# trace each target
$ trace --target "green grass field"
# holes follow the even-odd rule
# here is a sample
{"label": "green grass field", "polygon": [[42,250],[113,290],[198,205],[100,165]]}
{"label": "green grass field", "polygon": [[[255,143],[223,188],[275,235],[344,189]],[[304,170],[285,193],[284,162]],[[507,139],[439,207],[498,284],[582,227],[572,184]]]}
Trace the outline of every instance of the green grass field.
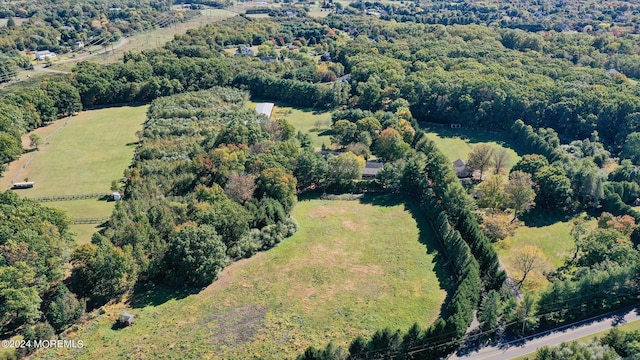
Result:
{"label": "green grass field", "polygon": [[517,152],[517,147],[510,143],[505,134],[475,129],[464,128],[454,129],[444,126],[431,125],[419,124],[427,133],[427,137],[434,141],[438,147],[449,159],[452,162],[458,159],[468,160],[468,156],[474,145],[485,143],[497,148],[506,148],[509,154],[509,158],[507,172],[520,158]]}
{"label": "green grass field", "polygon": [[[331,146],[330,132],[331,120],[331,111],[321,112],[310,109],[304,109],[281,105],[275,105],[272,118],[284,118],[299,131],[309,134],[311,138],[314,148],[320,148],[324,143],[327,147]],[[250,104],[254,109],[258,101],[254,100]]]}
{"label": "green grass field", "polygon": [[[275,359],[293,358],[311,344],[321,348],[331,340],[345,346],[358,335],[369,336],[378,329],[386,327],[406,329],[415,322],[426,327],[437,318],[446,295],[443,284],[437,278],[436,271],[446,278],[436,261],[434,237],[422,217],[414,218],[412,214],[419,211],[417,204],[393,202],[384,196],[363,201],[304,200],[298,203],[292,214],[300,224],[299,232],[273,249],[232,264],[223,271],[221,278],[199,293],[166,299],[148,298],[142,305],[137,302],[105,306],[106,313],[82,325],[71,337],[84,340],[83,351],[54,350],[40,353],[40,357],[86,359],[147,358],[151,359],[186,358],[244,359],[254,358]],[[138,317],[131,327],[118,330],[112,328],[116,317],[126,309]]]}
{"label": "green grass field", "polygon": [[[566,257],[572,255],[575,245],[574,241],[570,233],[573,219],[568,220],[564,219],[559,221],[550,221],[546,224],[534,225],[535,224],[524,225],[515,230],[515,234],[495,244],[496,249],[501,262],[505,267],[507,271],[514,279],[519,280],[521,275],[516,268],[515,263],[515,259],[521,248],[526,245],[533,245],[539,247],[545,255],[543,264],[530,275],[524,285],[529,290],[533,291],[545,288],[549,281],[541,274],[545,271],[552,271],[563,265]],[[587,223],[594,227],[596,226],[596,219],[590,219]],[[584,214],[579,216],[584,218]]]}
{"label": "green grass field", "polygon": [[137,139],[134,133],[140,129],[146,115],[147,106],[119,107],[85,111],[71,118],[69,124],[51,136],[36,155],[17,181],[27,178],[36,182],[35,188],[18,191],[22,196],[32,197],[92,193],[106,193],[110,191],[111,181],[122,178],[124,169],[130,164]]}
{"label": "green grass field", "polygon": [[[70,119],[66,126],[59,122],[52,127],[35,130],[44,137],[49,136],[28,165],[17,176],[16,181],[27,179],[36,183],[34,189],[18,190],[18,194],[28,197],[54,196],[90,193],[110,193],[111,181],[122,178],[124,170],[131,162],[137,139],[135,132],[140,129],[146,115],[147,106],[126,106],[85,111]],[[50,202],[42,204],[59,208],[67,211],[72,218],[97,218],[108,217],[113,209],[114,203],[94,199]],[[77,243],[88,242],[97,225],[73,225],[72,230],[77,233]],[[2,179],[3,185],[9,179]]]}

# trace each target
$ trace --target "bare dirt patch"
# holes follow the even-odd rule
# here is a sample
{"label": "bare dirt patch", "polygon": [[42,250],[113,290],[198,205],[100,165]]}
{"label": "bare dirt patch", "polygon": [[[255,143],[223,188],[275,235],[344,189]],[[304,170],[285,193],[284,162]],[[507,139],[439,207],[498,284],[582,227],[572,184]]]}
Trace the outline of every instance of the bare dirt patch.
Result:
{"label": "bare dirt patch", "polygon": [[264,327],[264,323],[267,311],[266,307],[254,304],[233,308],[225,312],[215,314],[209,317],[208,322],[215,322],[211,329],[212,342],[217,345],[222,345],[231,346],[246,343],[257,334],[260,329]]}
{"label": "bare dirt patch", "polygon": [[320,218],[325,218],[329,216],[333,216],[337,214],[341,214],[345,213],[345,209],[333,207],[334,206],[318,206],[308,212],[308,216],[313,219]]}
{"label": "bare dirt patch", "polygon": [[343,226],[348,230],[353,231],[357,231],[361,232],[362,231],[367,230],[367,225],[359,222],[350,221],[346,220],[348,221],[343,221]]}

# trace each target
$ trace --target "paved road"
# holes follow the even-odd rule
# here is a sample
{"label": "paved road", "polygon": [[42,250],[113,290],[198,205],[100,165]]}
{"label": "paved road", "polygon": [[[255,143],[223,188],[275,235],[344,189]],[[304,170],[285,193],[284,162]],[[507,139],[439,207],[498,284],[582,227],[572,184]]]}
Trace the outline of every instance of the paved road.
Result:
{"label": "paved road", "polygon": [[564,326],[541,334],[533,335],[527,338],[508,343],[490,346],[478,350],[465,355],[454,355],[448,358],[450,360],[462,359],[485,360],[499,360],[510,359],[535,352],[539,348],[545,346],[554,346],[602,331],[607,330],[619,325],[633,321],[640,320],[640,306],[631,308],[589,319],[573,324]]}

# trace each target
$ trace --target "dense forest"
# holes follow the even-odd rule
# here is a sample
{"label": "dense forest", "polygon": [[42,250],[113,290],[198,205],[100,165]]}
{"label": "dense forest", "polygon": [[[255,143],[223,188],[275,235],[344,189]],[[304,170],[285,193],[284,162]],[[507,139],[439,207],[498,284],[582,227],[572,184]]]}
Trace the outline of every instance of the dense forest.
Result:
{"label": "dense forest", "polygon": [[[428,329],[380,330],[371,339],[356,338],[347,351],[331,344],[324,349],[309,348],[300,358],[382,358],[401,354],[407,358],[444,356],[459,346],[477,308],[483,335],[490,339],[505,333],[520,335],[630,304],[638,299],[638,212],[629,205],[640,196],[640,101],[638,90],[640,48],[634,35],[603,31],[593,34],[539,33],[485,26],[399,23],[344,12],[321,19],[250,19],[240,16],[179,35],[161,49],[127,54],[121,64],[99,65],[82,61],[69,77],[17,92],[0,101],[0,162],[8,162],[21,154],[20,135],[51,120],[92,106],[131,102],[152,102],[135,156],[122,187],[126,200],[118,204],[105,230],[69,255],[74,270],[67,286],[92,308],[152,282],[199,288],[210,283],[229,262],[272,247],[297,230],[289,215],[299,192],[403,192],[417,196],[451,263],[455,284],[439,320]],[[528,293],[519,302],[505,282],[492,242],[502,238],[487,213],[508,210],[515,220],[530,211],[568,215],[586,211],[597,217],[597,228],[589,229],[575,222],[572,232],[576,245],[575,255],[547,277],[551,284],[536,297]],[[498,131],[518,144],[523,156],[508,174],[498,165],[499,155],[475,147],[470,165],[481,174],[492,166],[497,170],[480,185],[460,183],[449,161],[419,127],[422,121]],[[297,132],[284,119],[267,120],[247,106],[249,96],[320,109],[334,109],[331,125],[332,154],[315,153],[308,136]],[[30,316],[6,319],[6,333],[21,325],[47,321],[57,330],[64,327],[47,317],[47,306]],[[373,181],[360,180],[366,158],[385,161],[384,168]],[[47,287],[30,290],[34,304],[61,282],[58,277]],[[1,246],[18,238],[14,230],[0,239]],[[553,8],[540,1],[541,11],[560,16]],[[257,47],[256,57],[242,51],[250,45]]]}

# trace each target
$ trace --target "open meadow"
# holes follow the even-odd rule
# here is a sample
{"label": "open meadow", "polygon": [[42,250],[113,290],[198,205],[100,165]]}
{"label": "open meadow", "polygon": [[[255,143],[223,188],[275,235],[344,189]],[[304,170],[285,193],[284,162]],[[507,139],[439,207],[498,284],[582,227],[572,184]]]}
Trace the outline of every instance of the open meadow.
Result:
{"label": "open meadow", "polygon": [[427,137],[435,142],[440,150],[446,155],[451,162],[460,159],[467,161],[469,154],[474,146],[478,144],[488,144],[496,149],[501,148],[507,149],[509,156],[506,169],[507,173],[520,159],[517,147],[511,143],[506,134],[477,129],[463,128],[453,129],[447,126],[420,123],[420,127],[427,132]]}
{"label": "open meadow", "polygon": [[[331,125],[331,119],[332,111],[321,112],[317,110],[299,108],[276,104],[272,115],[272,119],[283,118],[287,120],[290,124],[294,126],[296,130],[310,135],[312,143],[315,148],[321,148],[323,144],[328,147],[332,146],[330,137]],[[259,101],[255,100],[250,102],[250,106],[254,109]]]}
{"label": "open meadow", "polygon": [[[197,294],[167,294],[158,286],[147,296],[143,293],[134,296],[129,303],[104,306],[105,313],[79,326],[69,337],[83,340],[85,345],[83,350],[51,350],[37,354],[39,358],[109,359],[126,358],[148,358],[281,359],[294,357],[310,345],[321,347],[331,340],[344,347],[359,334],[367,337],[383,327],[406,329],[416,322],[425,327],[438,317],[446,295],[444,282],[448,276],[437,254],[435,238],[415,203],[378,196],[357,201],[333,200],[301,200],[292,212],[301,227],[297,233],[274,248],[228,266],[217,281]],[[137,317],[133,326],[120,329],[113,327],[116,318],[126,309]]]}
{"label": "open meadow", "polygon": [[[36,183],[34,188],[16,191],[20,195],[32,198],[68,195],[101,193],[106,194],[110,192],[111,182],[123,178],[123,172],[131,162],[137,139],[135,132],[140,129],[146,115],[147,106],[125,106],[84,111],[69,119],[64,119],[51,126],[34,130],[44,138],[39,151],[24,154],[17,162],[22,165],[14,171],[8,171],[0,181],[3,190],[11,186],[11,182],[18,182],[27,179]],[[114,203],[95,199],[47,202],[43,204],[66,210],[72,218],[104,218],[110,215],[113,209]],[[83,225],[74,225],[72,229],[78,233],[78,243],[87,242],[95,226]]]}
{"label": "open meadow", "polygon": [[544,289],[549,283],[543,273],[553,271],[561,267],[568,256],[572,256],[575,246],[575,241],[570,234],[573,220],[579,218],[586,220],[586,225],[595,228],[597,224],[594,218],[587,219],[584,213],[570,219],[563,219],[555,221],[549,221],[553,216],[539,215],[547,219],[538,223],[534,220],[524,224],[516,230],[514,236],[510,236],[494,245],[501,262],[513,278],[517,281],[521,279],[521,274],[516,265],[516,258],[524,246],[529,245],[536,246],[542,250],[544,260],[537,267],[527,278],[524,284],[526,290],[535,291]]}

